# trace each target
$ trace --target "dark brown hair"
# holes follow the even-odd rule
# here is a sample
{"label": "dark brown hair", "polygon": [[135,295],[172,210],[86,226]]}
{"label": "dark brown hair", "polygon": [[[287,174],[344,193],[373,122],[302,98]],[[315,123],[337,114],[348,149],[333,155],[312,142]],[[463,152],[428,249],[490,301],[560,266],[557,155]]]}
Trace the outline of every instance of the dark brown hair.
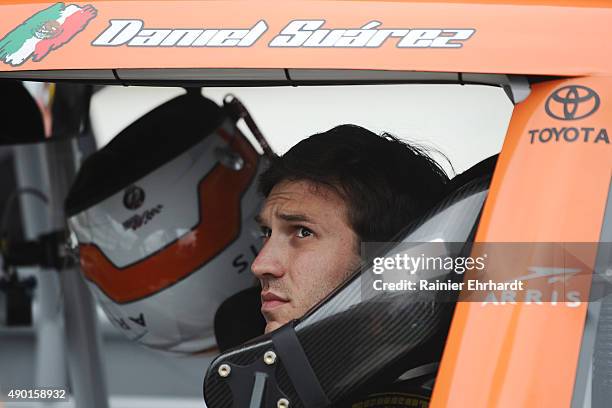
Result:
{"label": "dark brown hair", "polygon": [[261,176],[259,182],[259,191],[266,197],[277,184],[284,180],[293,181],[307,180],[334,188],[347,202],[349,222],[362,242],[387,241],[392,239],[400,230],[442,198],[449,179],[444,170],[422,148],[408,144],[387,133],[378,135],[362,127],[354,125],[340,125],[328,131],[314,135],[298,143],[282,156],[273,159],[269,167]]}

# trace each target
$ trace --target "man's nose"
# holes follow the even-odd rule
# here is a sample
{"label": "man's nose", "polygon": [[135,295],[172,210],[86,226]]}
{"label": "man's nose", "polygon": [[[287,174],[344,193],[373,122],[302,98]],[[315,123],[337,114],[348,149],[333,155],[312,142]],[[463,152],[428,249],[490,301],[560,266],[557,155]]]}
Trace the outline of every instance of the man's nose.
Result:
{"label": "man's nose", "polygon": [[270,237],[251,264],[251,270],[256,277],[260,279],[267,277],[281,277],[285,272],[285,262],[283,261],[286,257],[279,245]]}

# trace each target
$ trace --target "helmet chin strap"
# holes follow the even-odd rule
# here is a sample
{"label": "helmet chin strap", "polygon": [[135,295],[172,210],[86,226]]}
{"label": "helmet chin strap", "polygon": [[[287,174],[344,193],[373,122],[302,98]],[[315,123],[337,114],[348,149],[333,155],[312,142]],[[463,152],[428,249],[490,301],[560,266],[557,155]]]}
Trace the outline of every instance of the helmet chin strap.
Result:
{"label": "helmet chin strap", "polygon": [[275,157],[276,155],[261,132],[250,114],[246,108],[238,98],[231,94],[227,94],[224,98],[223,104],[228,110],[235,121],[242,119],[244,120],[247,126],[257,141],[266,156],[270,158]]}
{"label": "helmet chin strap", "polygon": [[[245,123],[267,157],[271,158],[276,156],[263,134],[246,108],[236,96],[232,94],[229,94],[224,97],[223,104],[224,108],[226,108],[230,115],[236,122],[242,118],[245,122]],[[186,87],[184,88],[188,95],[202,97],[202,87]]]}

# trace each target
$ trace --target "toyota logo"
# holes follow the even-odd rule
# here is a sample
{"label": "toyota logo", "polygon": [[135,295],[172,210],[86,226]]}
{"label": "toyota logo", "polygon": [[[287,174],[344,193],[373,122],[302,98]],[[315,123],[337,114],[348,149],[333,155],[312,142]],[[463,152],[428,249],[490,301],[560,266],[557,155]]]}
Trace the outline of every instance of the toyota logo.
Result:
{"label": "toyota logo", "polygon": [[596,112],[600,104],[600,99],[597,93],[593,90],[587,87],[579,85],[568,85],[560,88],[554,91],[546,100],[545,109],[548,115],[556,119],[563,120],[575,120],[587,117]]}
{"label": "toyota logo", "polygon": [[124,206],[128,209],[133,210],[138,209],[143,203],[145,199],[145,193],[143,189],[137,186],[133,185],[126,189],[124,194],[123,201]]}

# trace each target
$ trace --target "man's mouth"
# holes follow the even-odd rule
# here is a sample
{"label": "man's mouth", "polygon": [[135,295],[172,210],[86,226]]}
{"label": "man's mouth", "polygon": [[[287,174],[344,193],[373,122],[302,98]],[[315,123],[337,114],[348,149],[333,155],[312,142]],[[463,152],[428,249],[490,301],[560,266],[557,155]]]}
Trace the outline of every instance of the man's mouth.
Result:
{"label": "man's mouth", "polygon": [[270,311],[280,306],[289,302],[290,301],[272,292],[266,291],[268,292],[262,292],[261,295],[262,305],[261,310],[262,312],[266,311]]}

